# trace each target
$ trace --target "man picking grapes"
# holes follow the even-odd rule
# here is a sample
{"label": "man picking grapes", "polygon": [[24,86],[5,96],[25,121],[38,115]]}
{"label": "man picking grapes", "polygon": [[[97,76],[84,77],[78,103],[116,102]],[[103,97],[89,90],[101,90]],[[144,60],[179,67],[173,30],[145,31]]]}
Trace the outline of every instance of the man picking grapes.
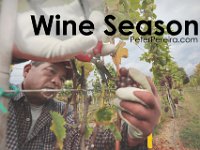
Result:
{"label": "man picking grapes", "polygon": [[[7,135],[7,148],[10,150],[52,150],[56,149],[56,138],[50,129],[52,119],[49,111],[55,111],[63,115],[66,105],[62,102],[58,101],[54,99],[56,92],[30,92],[28,93],[20,93],[9,101],[9,113]],[[115,100],[115,104],[119,109],[119,113],[122,119],[122,131],[121,150],[146,150],[146,137],[152,132],[158,121],[160,113],[160,108],[157,93],[155,87],[150,79],[145,77],[142,73],[134,69],[130,69],[120,74],[128,79],[126,80],[132,84],[127,87],[121,87],[116,91],[117,99]],[[66,79],[71,79],[72,70],[69,62],[50,63],[44,62],[32,62],[26,65],[23,72],[24,80],[21,85],[21,89],[27,90],[44,89],[58,89],[62,88],[63,84]],[[71,107],[66,110],[68,110],[66,118],[67,123],[66,128],[67,133],[64,142],[64,150],[80,150],[80,131],[78,127],[74,128],[73,110]],[[93,140],[88,140],[87,147],[90,150],[111,150],[115,148],[115,140],[113,135],[110,130],[99,129],[96,134],[96,138]],[[137,83],[140,88],[132,87],[133,83]]]}

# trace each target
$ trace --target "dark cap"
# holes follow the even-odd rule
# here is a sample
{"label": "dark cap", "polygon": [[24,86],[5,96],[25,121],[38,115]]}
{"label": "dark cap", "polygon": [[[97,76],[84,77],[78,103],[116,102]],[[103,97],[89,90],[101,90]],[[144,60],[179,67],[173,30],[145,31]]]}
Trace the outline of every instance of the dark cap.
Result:
{"label": "dark cap", "polygon": [[[71,80],[73,77],[73,69],[70,61],[68,59],[67,61],[59,62],[56,63],[61,63],[65,65],[66,71],[66,80]],[[40,66],[38,65],[42,64],[46,62],[35,61],[31,61],[31,64],[35,66]]]}

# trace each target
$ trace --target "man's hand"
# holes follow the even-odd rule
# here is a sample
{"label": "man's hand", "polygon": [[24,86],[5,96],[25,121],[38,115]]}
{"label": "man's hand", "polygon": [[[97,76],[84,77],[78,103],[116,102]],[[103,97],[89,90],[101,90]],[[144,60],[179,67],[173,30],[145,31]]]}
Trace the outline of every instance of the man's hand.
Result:
{"label": "man's hand", "polygon": [[123,121],[124,120],[128,125],[128,142],[129,146],[135,146],[139,144],[144,142],[144,141],[147,137],[152,132],[158,121],[160,114],[160,105],[158,95],[155,87],[153,83],[150,78],[148,78],[139,71],[135,69],[131,68],[133,69],[129,69],[129,76],[143,87],[145,89],[134,88],[136,87],[131,87],[119,88],[116,92],[117,97],[118,97],[115,101],[116,106],[119,108],[119,114]]}
{"label": "man's hand", "polygon": [[[89,14],[88,18],[94,25],[94,34],[87,36],[83,35],[79,33],[79,23],[85,19],[83,13],[81,6],[77,0],[76,0],[71,3],[67,5],[61,6],[50,7],[45,9],[37,8],[36,3],[34,6],[35,11],[29,11],[18,15],[17,22],[15,38],[15,44],[13,50],[13,56],[16,58],[22,58],[34,60],[39,61],[64,61],[73,57],[79,54],[87,54],[94,55],[94,49],[97,45],[98,41],[102,41],[102,33],[104,33],[102,30],[104,26],[104,16],[101,12],[94,10]],[[54,18],[51,30],[51,34],[46,37],[45,32],[43,29],[43,25],[41,25],[40,34],[36,36],[33,29],[33,25],[31,19],[31,15],[35,15],[37,27],[38,25],[38,21],[41,16],[44,16],[46,23],[43,24],[48,25],[50,21],[49,16],[53,14]],[[72,28],[70,24],[67,28],[67,35],[62,35],[64,31],[64,28],[62,24],[63,20],[72,20],[76,22],[75,31],[76,29],[76,35],[72,35]],[[113,45],[103,43],[102,49],[100,49],[98,55],[106,55],[114,51],[115,46]],[[56,35],[56,21],[60,21],[60,35]],[[91,6],[98,1],[90,1],[89,7],[93,7]],[[57,14],[60,15],[60,19],[56,19],[55,17]]]}

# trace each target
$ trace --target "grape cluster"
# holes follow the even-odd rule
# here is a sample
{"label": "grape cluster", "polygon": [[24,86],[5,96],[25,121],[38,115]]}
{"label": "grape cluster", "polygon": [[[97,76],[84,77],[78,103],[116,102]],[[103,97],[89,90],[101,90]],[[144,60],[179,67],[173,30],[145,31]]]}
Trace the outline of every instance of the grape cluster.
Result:
{"label": "grape cluster", "polygon": [[168,75],[168,76],[165,77],[170,89],[172,89],[173,82],[172,81],[172,77]]}
{"label": "grape cluster", "polygon": [[121,67],[123,68],[120,68],[119,73],[120,75],[116,83],[117,87],[117,88],[126,87],[135,87],[139,88],[141,86],[139,84],[130,77],[128,73],[128,69],[124,68],[126,67]]}
{"label": "grape cluster", "polygon": [[179,97],[175,97],[173,100],[175,104],[178,104],[179,99],[177,98]]}
{"label": "grape cluster", "polygon": [[172,89],[173,84],[172,77],[168,75],[166,76],[164,76],[166,77],[160,80],[160,84],[161,86],[165,86],[167,84],[170,89]]}

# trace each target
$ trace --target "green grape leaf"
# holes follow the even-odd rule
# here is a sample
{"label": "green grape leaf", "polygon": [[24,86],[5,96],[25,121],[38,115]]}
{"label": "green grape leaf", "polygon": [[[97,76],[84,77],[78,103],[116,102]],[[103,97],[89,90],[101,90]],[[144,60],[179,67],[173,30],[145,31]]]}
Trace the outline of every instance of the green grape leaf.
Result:
{"label": "green grape leaf", "polygon": [[140,5],[140,0],[130,0],[131,6],[134,10],[135,10],[139,9]]}
{"label": "green grape leaf", "polygon": [[108,6],[112,8],[116,6],[118,3],[119,5],[119,0],[105,0],[105,2]]}
{"label": "green grape leaf", "polygon": [[135,23],[139,20],[141,20],[141,17],[139,12],[137,11],[133,11],[129,13],[130,17],[133,22],[134,23]]}
{"label": "green grape leaf", "polygon": [[93,132],[93,128],[87,125],[86,127],[85,136],[87,140],[91,135]]}
{"label": "green grape leaf", "polygon": [[92,63],[86,62],[82,62],[77,60],[76,63],[77,68],[79,72],[81,72],[81,68],[83,65],[84,68],[84,72],[86,80],[90,74],[94,69],[94,67]]}
{"label": "green grape leaf", "polygon": [[105,127],[105,128],[110,130],[113,134],[115,138],[115,139],[120,141],[122,138],[120,131],[116,128],[118,127],[112,123],[113,124],[110,124],[106,126]]}
{"label": "green grape leaf", "polygon": [[97,122],[105,123],[111,121],[113,114],[113,110],[111,108],[105,107],[100,108],[95,114],[95,117]]}
{"label": "green grape leaf", "polygon": [[52,119],[52,123],[50,129],[55,135],[57,140],[57,146],[60,147],[58,148],[62,150],[63,148],[63,143],[64,139],[66,136],[66,128],[64,127],[66,124],[66,122],[62,115],[57,112],[50,111],[52,112],[50,112]]}
{"label": "green grape leaf", "polygon": [[122,137],[120,132],[117,130],[116,129],[114,133],[113,131],[113,134],[116,140],[117,140],[121,141]]}

